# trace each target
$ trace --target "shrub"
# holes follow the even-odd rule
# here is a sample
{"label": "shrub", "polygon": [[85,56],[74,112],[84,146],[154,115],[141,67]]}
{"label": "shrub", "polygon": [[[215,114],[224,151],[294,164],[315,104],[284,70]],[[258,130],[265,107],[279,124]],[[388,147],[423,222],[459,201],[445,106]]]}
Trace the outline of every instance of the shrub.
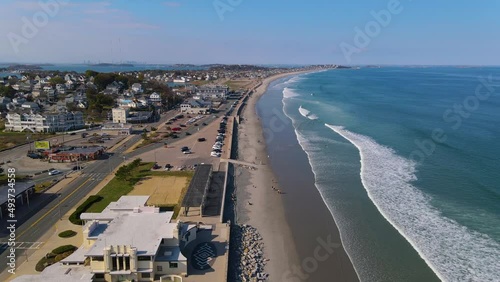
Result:
{"label": "shrub", "polygon": [[58,255],[68,252],[72,252],[76,250],[77,248],[76,246],[70,245],[65,245],[58,247],[53,250],[52,249],[52,253]]}
{"label": "shrub", "polygon": [[51,264],[46,257],[42,257],[37,263],[35,267],[35,270],[39,272],[42,272],[45,268]]}
{"label": "shrub", "polygon": [[91,195],[93,196],[88,196],[90,197],[72,213],[69,218],[70,222],[77,225],[82,225],[84,222],[80,219],[80,215],[86,211],[91,205],[103,199],[101,196],[97,195]]}
{"label": "shrub", "polygon": [[57,235],[62,238],[69,238],[74,236],[78,233],[72,230],[66,230],[62,232]]}
{"label": "shrub", "polygon": [[35,267],[35,271],[41,272],[47,267],[51,265],[64,259],[72,254],[72,253],[78,248],[72,245],[63,245],[53,250],[52,252],[48,253],[38,261]]}

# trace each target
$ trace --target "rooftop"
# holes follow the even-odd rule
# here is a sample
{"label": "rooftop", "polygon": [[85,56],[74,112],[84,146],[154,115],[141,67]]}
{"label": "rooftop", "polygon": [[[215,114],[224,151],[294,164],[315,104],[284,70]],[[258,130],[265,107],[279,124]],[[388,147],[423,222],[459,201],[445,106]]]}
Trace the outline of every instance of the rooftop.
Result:
{"label": "rooftop", "polygon": [[[34,182],[16,182],[15,185],[15,194],[16,196],[21,194],[22,193],[35,185]],[[3,185],[1,186],[0,187],[0,205],[8,201],[8,189],[11,188],[7,185]]]}
{"label": "rooftop", "polygon": [[[138,213],[134,212],[120,213],[110,222],[104,232],[99,235],[97,240],[87,253],[86,256],[102,256],[105,248],[110,245],[128,245],[137,248],[137,254],[154,256],[163,238],[172,238],[174,229],[176,224],[170,222],[173,212]],[[146,230],[148,232],[142,232]]]}

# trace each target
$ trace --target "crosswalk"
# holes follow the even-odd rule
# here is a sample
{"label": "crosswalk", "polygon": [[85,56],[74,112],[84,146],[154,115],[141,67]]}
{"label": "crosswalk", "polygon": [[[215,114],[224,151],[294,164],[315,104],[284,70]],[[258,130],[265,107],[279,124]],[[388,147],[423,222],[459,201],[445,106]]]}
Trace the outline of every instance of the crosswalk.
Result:
{"label": "crosswalk", "polygon": [[[16,242],[15,246],[13,247],[16,249],[38,249],[42,246],[44,242]],[[8,242],[0,242],[0,250],[4,250],[9,248],[12,247],[8,245]]]}
{"label": "crosswalk", "polygon": [[108,176],[108,173],[106,172],[94,172],[90,173],[85,173],[80,176],[81,177],[90,178],[92,180],[100,180],[104,179],[107,174]]}

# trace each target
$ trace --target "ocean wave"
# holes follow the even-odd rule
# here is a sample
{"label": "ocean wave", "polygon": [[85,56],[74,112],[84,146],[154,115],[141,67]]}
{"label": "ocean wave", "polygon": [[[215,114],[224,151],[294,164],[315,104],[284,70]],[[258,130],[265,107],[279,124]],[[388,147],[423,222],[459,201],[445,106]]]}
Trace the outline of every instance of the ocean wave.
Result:
{"label": "ocean wave", "polygon": [[[361,180],[370,198],[383,216],[406,238],[419,254],[442,280],[449,281],[498,281],[498,273],[500,273],[500,244],[486,235],[471,230],[444,216],[430,204],[430,198],[410,183],[416,180],[416,163],[399,156],[392,149],[379,144],[369,137],[351,132],[342,127],[324,124],[329,128],[343,137],[359,149],[361,160]],[[299,143],[305,142],[299,138]]]}
{"label": "ocean wave", "polygon": [[311,114],[311,112],[310,111],[306,109],[301,106],[300,105],[299,109],[298,109],[301,115],[309,119],[314,120],[318,119],[318,116],[314,115],[316,114]]}
{"label": "ocean wave", "polygon": [[294,92],[291,88],[285,87],[283,90],[283,98],[289,98],[298,97],[299,95],[298,93]]}

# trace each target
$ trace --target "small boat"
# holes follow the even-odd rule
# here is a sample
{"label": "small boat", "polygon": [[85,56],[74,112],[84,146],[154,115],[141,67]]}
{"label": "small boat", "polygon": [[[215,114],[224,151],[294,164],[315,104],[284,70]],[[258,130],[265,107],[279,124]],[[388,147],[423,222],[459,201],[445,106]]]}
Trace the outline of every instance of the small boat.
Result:
{"label": "small boat", "polygon": [[314,93],[309,94],[312,96],[314,96]]}

